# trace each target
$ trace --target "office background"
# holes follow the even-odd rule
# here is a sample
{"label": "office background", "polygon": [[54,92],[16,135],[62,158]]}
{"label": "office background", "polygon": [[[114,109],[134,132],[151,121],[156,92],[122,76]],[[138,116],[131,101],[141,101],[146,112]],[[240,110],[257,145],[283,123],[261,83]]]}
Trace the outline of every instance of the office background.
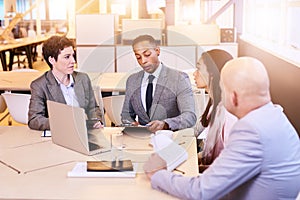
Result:
{"label": "office background", "polygon": [[[196,44],[197,46],[212,45],[237,44],[237,56],[252,56],[261,60],[265,65],[268,71],[271,82],[271,93],[273,101],[282,105],[286,114],[296,128],[299,134],[300,130],[300,103],[300,87],[299,83],[300,73],[299,66],[300,68],[300,34],[299,30],[300,24],[299,20],[300,6],[300,0],[278,0],[268,1],[234,0],[168,0],[164,1],[154,0],[144,1],[132,0],[123,1],[117,0],[92,0],[88,1],[80,0],[73,1],[69,0],[62,1],[54,0],[0,0],[0,18],[3,26],[12,19],[14,13],[23,13],[37,3],[39,9],[33,8],[31,12],[25,16],[19,25],[24,26],[28,29],[32,26],[38,34],[44,34],[50,32],[67,33],[68,36],[76,40],[76,16],[79,15],[103,14],[114,15],[114,32],[121,36],[123,21],[144,19],[161,20],[162,24],[162,34],[161,41],[162,45],[168,45],[168,35],[165,31],[171,28],[184,27],[198,27],[203,24],[214,25],[218,26],[220,35],[218,44]],[[114,37],[114,43],[118,46],[123,47],[123,42],[121,37]],[[196,56],[192,58],[191,67],[197,58],[197,52]]]}

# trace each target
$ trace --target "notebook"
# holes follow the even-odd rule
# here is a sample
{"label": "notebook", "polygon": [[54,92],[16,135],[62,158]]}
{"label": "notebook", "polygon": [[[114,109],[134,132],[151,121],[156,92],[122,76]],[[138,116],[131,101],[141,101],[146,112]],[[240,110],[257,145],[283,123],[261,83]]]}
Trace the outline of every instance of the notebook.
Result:
{"label": "notebook", "polygon": [[86,116],[85,112],[83,108],[69,106],[69,105],[47,100],[47,104],[49,116],[49,120],[51,133],[53,143],[64,147],[81,153],[87,155],[93,155],[95,154],[109,151],[109,141],[101,140],[93,134],[88,134],[94,131],[101,132],[101,129],[88,130],[86,122]]}

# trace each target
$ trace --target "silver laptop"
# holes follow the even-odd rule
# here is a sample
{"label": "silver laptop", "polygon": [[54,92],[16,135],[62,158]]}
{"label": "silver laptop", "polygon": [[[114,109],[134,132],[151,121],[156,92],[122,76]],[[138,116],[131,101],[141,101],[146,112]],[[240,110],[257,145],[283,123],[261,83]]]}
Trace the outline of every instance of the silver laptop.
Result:
{"label": "silver laptop", "polygon": [[86,116],[85,112],[83,108],[75,107],[60,103],[48,100],[47,104],[49,116],[50,129],[53,143],[78,152],[82,153],[86,155],[93,155],[99,153],[108,151],[110,147],[109,143],[101,132],[101,129],[88,130],[86,122]]}

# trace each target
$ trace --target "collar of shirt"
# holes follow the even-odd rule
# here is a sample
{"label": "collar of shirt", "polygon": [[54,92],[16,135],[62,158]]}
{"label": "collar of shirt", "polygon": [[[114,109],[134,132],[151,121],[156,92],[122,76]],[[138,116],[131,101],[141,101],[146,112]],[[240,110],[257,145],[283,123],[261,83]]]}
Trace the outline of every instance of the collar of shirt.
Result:
{"label": "collar of shirt", "polygon": [[77,97],[74,90],[74,83],[75,83],[72,75],[69,75],[70,79],[69,84],[66,86],[59,81],[55,76],[55,78],[60,86],[60,88],[62,92],[65,99],[67,105],[75,106],[76,107],[80,107]]}
{"label": "collar of shirt", "polygon": [[149,74],[151,73],[144,72],[143,80],[142,82],[147,85],[148,83],[148,79],[149,75],[153,75],[155,78],[154,77],[153,82],[154,88],[156,84],[162,68],[162,64],[160,63],[158,67],[154,72],[155,73]]}
{"label": "collar of shirt", "polygon": [[[66,86],[65,87],[70,88],[68,87],[73,87],[74,85],[74,80],[72,75],[70,74],[68,74],[68,75],[70,79],[69,84]],[[62,84],[56,76],[54,76],[59,85],[63,85],[64,86],[64,84]]]}

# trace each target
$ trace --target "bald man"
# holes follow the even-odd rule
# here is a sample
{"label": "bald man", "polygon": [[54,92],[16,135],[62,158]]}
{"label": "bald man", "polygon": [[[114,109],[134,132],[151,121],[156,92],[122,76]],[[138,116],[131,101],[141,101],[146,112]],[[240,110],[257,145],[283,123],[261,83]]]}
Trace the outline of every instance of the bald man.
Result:
{"label": "bald man", "polygon": [[[165,170],[164,161],[157,155],[152,155],[149,160],[145,163],[144,168],[145,172],[151,180],[152,187],[183,199],[235,199],[239,200],[244,199],[254,200],[295,199],[300,189],[300,144],[298,134],[285,115],[281,107],[272,103],[269,90],[269,80],[268,75],[262,63],[254,58],[246,57],[241,57],[230,61],[225,65],[221,73],[221,85],[223,93],[222,101],[228,111],[238,118],[229,135],[228,143],[217,159],[213,163],[204,173],[196,177],[184,177]],[[161,163],[159,167],[157,163]]]}

